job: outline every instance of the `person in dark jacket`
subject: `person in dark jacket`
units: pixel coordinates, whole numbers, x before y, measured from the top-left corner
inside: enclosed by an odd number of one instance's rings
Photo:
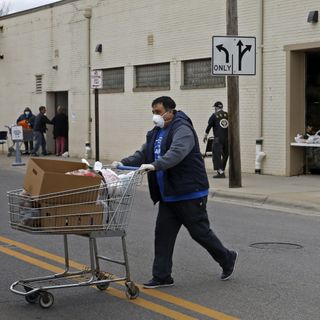
[[[34,131],[35,144],[34,148],[31,153],[32,156],[38,156],[38,151],[41,145],[42,151],[42,155],[45,155],[44,156],[49,154],[46,149],[46,140],[44,134],[46,133],[47,129],[46,124],[52,124],[50,120],[46,117],[45,112],[46,114],[46,107],[44,106],[40,106],[39,109],[39,113],[35,118],[33,131]]]
[[[227,161],[229,156],[228,143],[228,128],[229,124],[228,119],[228,113],[223,110],[223,106],[222,102],[218,101],[212,106],[215,108],[215,113],[212,114],[208,121],[207,127],[205,131],[203,142],[206,143],[208,135],[212,127],[214,136],[212,146],[212,157],[214,169],[218,173],[212,178],[225,178],[225,169]]]
[[[64,111],[63,107],[59,106],[58,106],[57,110],[57,114],[55,115],[51,121],[54,127],[53,128],[53,134],[55,141],[55,150],[56,156],[60,156],[65,152],[66,144],[68,136],[68,117],[64,112]]]
[[[32,129],[34,125],[35,116],[33,114],[30,108],[26,107],[23,112],[18,118],[16,122],[18,126],[19,125],[23,127],[24,139],[25,150],[23,154],[29,155],[33,148],[33,136]]]
[[[198,139],[190,119],[184,112],[175,110],[176,104],[170,97],[163,96],[156,99],[152,102],[153,121],[156,126],[147,133],[146,140],[142,147],[131,156],[125,158],[118,162],[113,162],[113,166],[121,165],[134,166],[139,166],[141,170],[147,170],[150,195],[155,205],[159,201],[159,206],[155,229],[155,254],[152,272],[153,279],[144,284],[144,288],[154,288],[174,285],[174,281],[172,277],[172,259],[176,237],[182,225],[186,227],[192,238],[208,251],[212,258],[219,263],[222,268],[221,280],[228,280],[233,273],[238,252],[226,249],[211,229],[206,209],[207,198],[209,185],[203,159],[200,151]]]

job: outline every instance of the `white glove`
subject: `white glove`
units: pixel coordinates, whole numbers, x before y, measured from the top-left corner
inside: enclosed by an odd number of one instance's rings
[[[208,135],[206,132],[203,139],[204,144],[205,143],[206,143],[208,139],[207,140]]]
[[[154,165],[150,164],[142,164],[139,169],[139,171],[154,171],[155,169]]]
[[[117,168],[119,166],[123,166],[123,164],[121,162],[117,161],[113,161],[111,165],[112,168]]]

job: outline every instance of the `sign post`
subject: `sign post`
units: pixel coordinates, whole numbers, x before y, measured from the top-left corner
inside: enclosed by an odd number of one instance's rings
[[[227,0],[226,6],[227,36],[218,36],[212,38],[212,75],[227,75],[227,87],[229,123],[228,138],[229,146],[229,188],[237,188],[242,186],[241,175],[240,137],[239,118],[239,75],[256,75],[256,41],[255,37],[238,37],[238,23],[237,0]]]
[[[229,119],[229,124],[230,124],[228,132],[229,140],[229,188],[237,188],[242,187],[241,166],[240,143],[239,115],[239,76],[228,76],[227,79],[228,101]],[[227,35],[238,35],[238,23],[237,4],[237,0],[227,0],[226,14],[227,16]]]
[[[14,142],[15,146],[15,162],[11,164],[13,165],[11,166],[23,166],[26,164],[21,161],[21,154],[20,147],[22,143],[23,139],[23,130],[22,126],[13,126],[11,127],[12,141]]]
[[[91,73],[91,88],[94,89],[95,105],[95,149],[96,153],[95,160],[98,161],[100,160],[99,153],[99,89],[103,88],[103,74],[102,70],[93,70]]]

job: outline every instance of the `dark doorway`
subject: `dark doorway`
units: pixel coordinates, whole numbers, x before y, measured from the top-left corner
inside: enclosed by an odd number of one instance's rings
[[[320,51],[311,51],[306,53],[306,109],[305,122],[306,134],[315,135],[320,129]],[[313,174],[320,174],[320,148],[307,148],[307,162],[308,171]]]
[[[58,106],[59,106],[63,107],[64,111],[65,114],[68,115],[68,91],[57,91],[55,92],[47,92],[47,99],[46,103],[47,107],[47,116],[51,119],[54,117],[57,112],[57,110]],[[47,146],[49,151],[53,153],[55,153],[55,140],[53,139],[52,126],[48,125],[47,138]],[[68,150],[68,138],[67,138],[65,150]]]

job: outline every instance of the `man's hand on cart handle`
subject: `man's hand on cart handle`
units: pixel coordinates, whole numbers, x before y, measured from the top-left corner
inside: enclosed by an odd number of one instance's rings
[[[205,143],[206,143],[208,139],[208,137],[207,139],[208,135],[206,132],[203,139],[204,144]]]
[[[123,166],[123,164],[121,162],[117,161],[113,161],[111,165],[112,168],[117,168],[119,166]]]
[[[154,165],[150,164],[142,164],[139,169],[139,171],[154,171],[155,169]]]

